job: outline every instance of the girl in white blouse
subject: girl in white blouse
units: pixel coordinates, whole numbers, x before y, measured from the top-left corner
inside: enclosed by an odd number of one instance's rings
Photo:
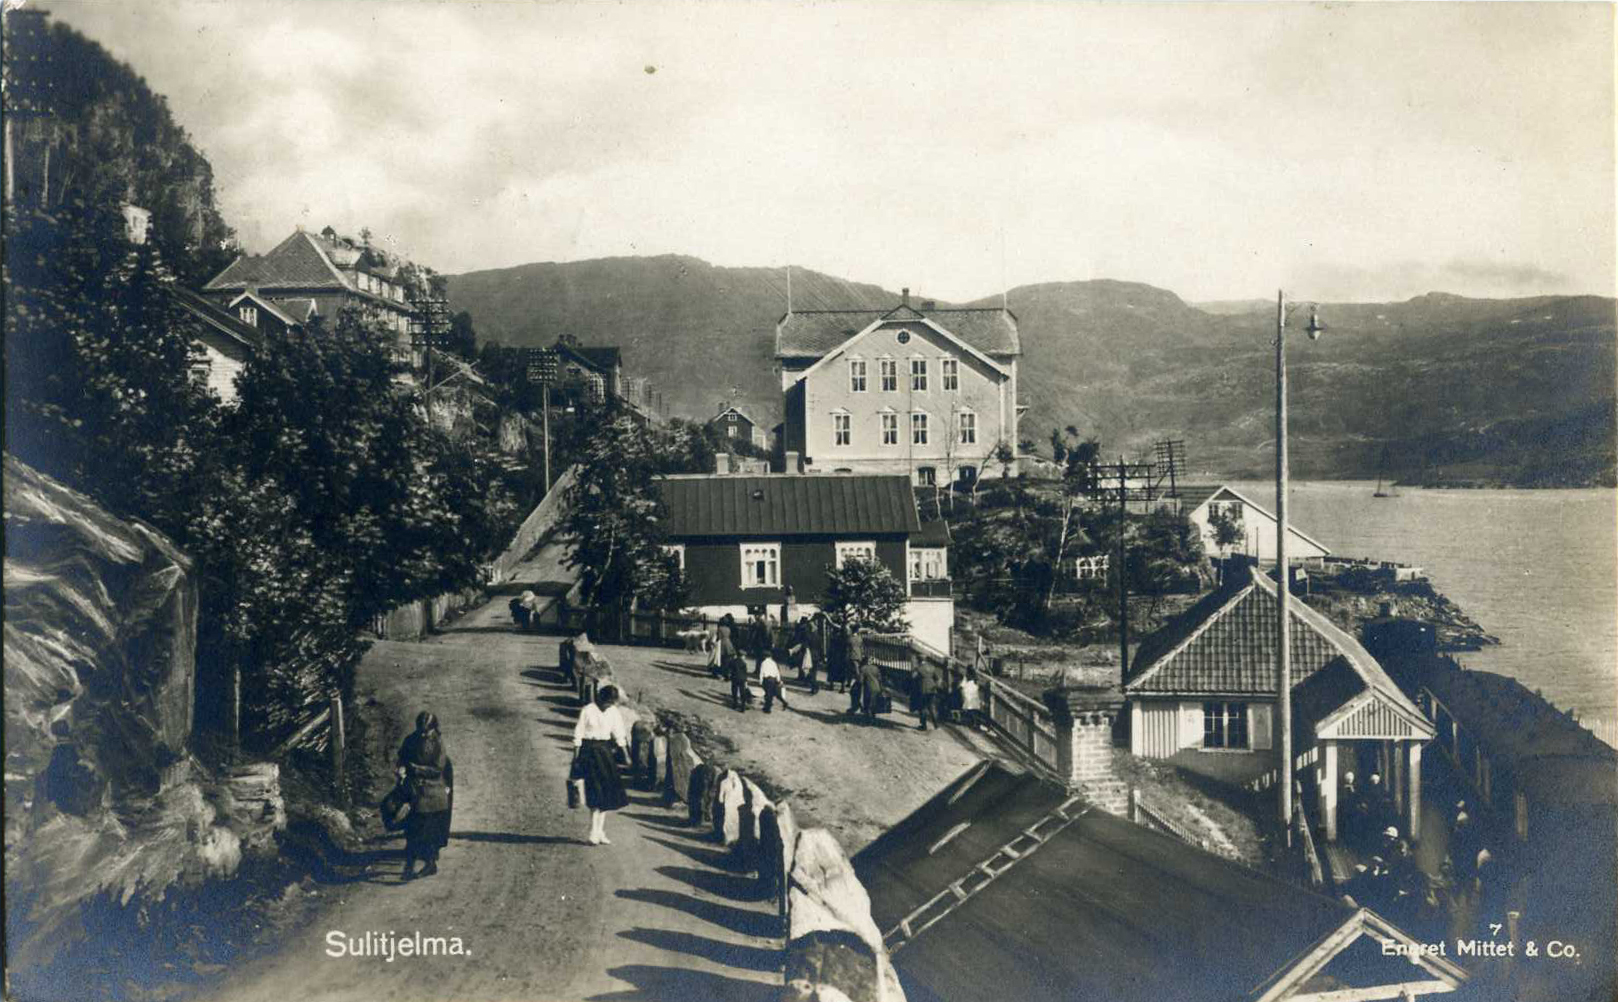
[[[580,713],[574,732],[575,755],[572,777],[584,779],[587,805],[591,812],[591,828],[588,840],[591,844],[611,844],[604,831],[605,813],[627,806],[628,801],[614,756],[614,746],[629,750],[629,735],[626,721],[617,707],[618,692],[615,686],[602,685],[593,702],[586,705]]]

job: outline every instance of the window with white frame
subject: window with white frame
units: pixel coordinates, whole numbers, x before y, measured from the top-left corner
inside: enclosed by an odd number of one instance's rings
[[[853,542],[836,542],[835,547],[835,565],[839,570],[843,568],[846,562],[851,559],[860,559],[873,562],[876,560],[876,545],[874,541],[855,541]]]
[[[911,363],[911,390],[917,392],[926,392],[928,388],[928,362],[926,358],[912,358]]]
[[[1233,522],[1239,522],[1243,520],[1243,505],[1241,501],[1228,500],[1226,501],[1209,501],[1208,506],[1208,514],[1210,518],[1223,518]]]
[[[747,543],[740,546],[741,562],[741,588],[762,588],[777,587],[780,582],[780,543]]]
[[[851,415],[847,413],[833,413],[834,446],[851,446]]]
[[[942,389],[946,391],[959,391],[958,359],[947,357],[941,360],[941,367]]]
[[[664,552],[675,557],[680,571],[685,572],[685,544],[666,544],[661,547]]]
[[[881,445],[890,446],[899,444],[899,429],[898,414],[890,412],[880,414],[881,422]]]
[[[897,375],[898,369],[897,360],[892,358],[879,360],[880,388],[883,392],[895,392],[897,388]]]
[[[738,436],[738,427],[732,418],[732,422],[727,425],[727,436],[733,438]]]
[[[1247,704],[1243,702],[1204,702],[1203,707],[1204,733],[1203,748],[1247,749],[1249,745],[1248,735]]]
[[[977,429],[975,412],[963,411],[958,414],[958,440],[960,444],[967,445],[975,444],[977,440],[976,433]]]
[[[257,327],[258,311],[256,307],[249,305],[242,305],[238,311],[239,319],[252,326]]]
[[[862,359],[849,359],[850,392],[865,392],[867,388],[867,362]]]
[[[910,554],[910,581],[940,580],[947,577],[945,549],[936,547],[912,547]]]
[[[912,445],[928,445],[928,415],[924,412],[913,412],[911,416]]]

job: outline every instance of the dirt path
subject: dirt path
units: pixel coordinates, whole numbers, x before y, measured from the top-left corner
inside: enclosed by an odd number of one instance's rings
[[[312,925],[291,935],[281,948],[236,972],[210,997],[248,1002],[441,1000],[762,999],[781,981],[773,904],[755,899],[748,881],[725,870],[719,849],[683,828],[680,812],[663,809],[650,794],[633,793],[634,803],[609,821],[610,848],[583,843],[588,817],[566,809],[563,795],[575,712],[556,671],[556,639],[514,634],[501,596],[461,620],[451,631],[424,644],[377,644],[361,672],[359,691],[403,722],[425,707],[438,713],[456,769],[455,816],[440,875],[402,884],[398,858],[379,859],[355,882],[321,889],[333,901]],[[407,937],[418,931],[425,937],[460,937],[465,956],[331,956],[331,933],[357,942],[368,933]],[[397,839],[375,848],[398,850]]]

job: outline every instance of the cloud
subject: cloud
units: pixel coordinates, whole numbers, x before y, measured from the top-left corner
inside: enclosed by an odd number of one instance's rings
[[[542,260],[675,251],[730,265],[795,263],[960,301],[1026,282],[1101,277],[1149,281],[1195,299],[1246,297],[1294,280],[1355,289],[1382,300],[1420,280],[1477,294],[1518,294],[1536,283],[1609,292],[1614,271],[1612,21],[1599,5],[1150,5],[822,2],[605,4],[156,0],[137,5],[73,0],[52,9],[128,61],[163,93],[214,164],[225,210],[251,248],[267,248],[298,223],[370,229],[440,270],[455,272]]]

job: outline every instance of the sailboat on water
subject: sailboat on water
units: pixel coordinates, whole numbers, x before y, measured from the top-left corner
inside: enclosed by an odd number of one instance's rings
[[[1393,489],[1391,483],[1384,491],[1384,481],[1386,473],[1388,454],[1388,448],[1385,444],[1379,461],[1378,484],[1373,494],[1373,498],[1385,498],[1398,496],[1397,491]]]

